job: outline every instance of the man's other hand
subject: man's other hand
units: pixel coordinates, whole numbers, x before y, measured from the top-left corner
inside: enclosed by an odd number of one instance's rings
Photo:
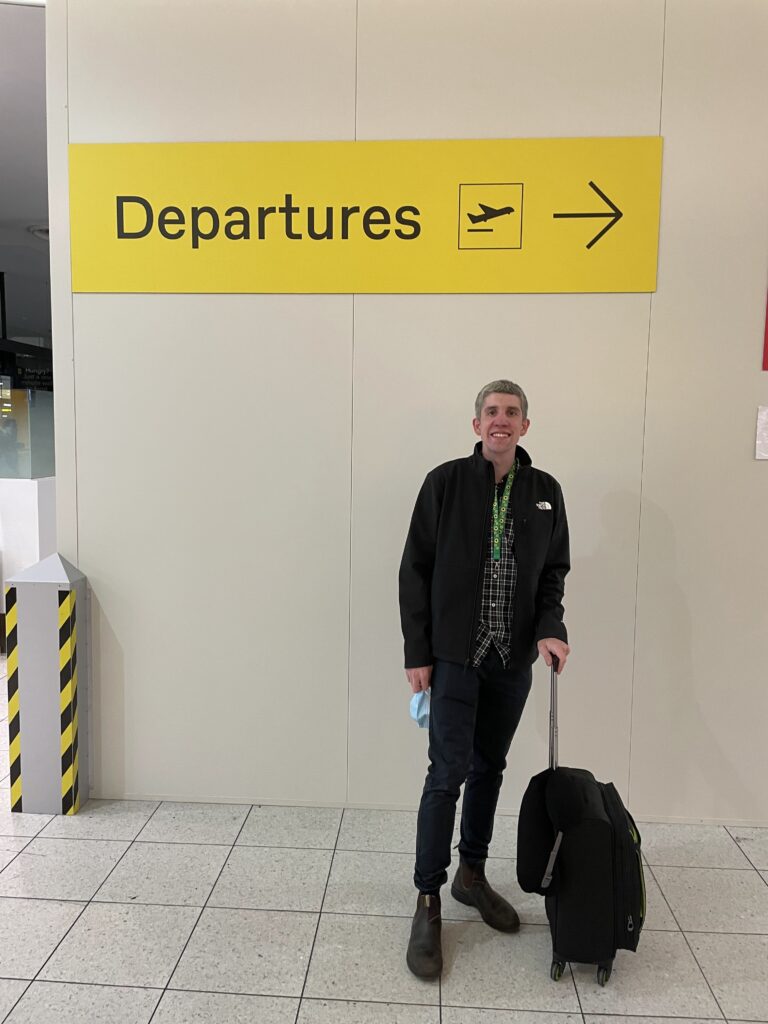
[[[542,657],[549,668],[552,664],[552,654],[558,659],[557,675],[559,675],[563,670],[570,652],[570,648],[568,644],[556,638],[546,638],[539,641],[537,645],[539,653]]]
[[[429,689],[431,680],[432,669],[432,665],[422,667],[408,668],[405,671],[412,690],[415,693]]]

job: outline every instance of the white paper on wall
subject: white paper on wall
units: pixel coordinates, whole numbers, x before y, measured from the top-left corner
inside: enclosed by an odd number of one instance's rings
[[[756,440],[756,459],[768,459],[768,406],[758,406]]]

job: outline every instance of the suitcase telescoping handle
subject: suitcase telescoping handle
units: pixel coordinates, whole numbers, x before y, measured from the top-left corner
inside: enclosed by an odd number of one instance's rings
[[[556,656],[552,655],[551,676],[551,685],[549,731],[550,761],[550,768],[555,770],[558,766],[558,732],[557,709],[558,684],[557,669],[559,662]]]
[[[550,755],[550,770],[558,769],[558,734],[557,705],[558,687],[557,670],[559,662],[556,656],[552,655],[551,674],[551,689],[549,727]],[[556,861],[563,838],[563,831],[558,831],[555,840],[541,883],[541,889],[548,890],[553,878],[553,873]]]

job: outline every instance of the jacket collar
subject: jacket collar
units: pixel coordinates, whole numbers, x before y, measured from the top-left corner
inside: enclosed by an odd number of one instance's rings
[[[477,442],[474,447],[473,455],[471,457],[473,463],[478,470],[487,473],[492,469],[492,463],[484,458],[482,454],[482,442]],[[525,449],[518,445],[516,451],[516,457],[521,467],[532,465],[532,459]]]

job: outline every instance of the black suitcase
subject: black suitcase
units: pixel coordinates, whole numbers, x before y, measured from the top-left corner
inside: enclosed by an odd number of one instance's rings
[[[617,949],[636,950],[647,911],[639,831],[612,783],[598,783],[589,771],[557,766],[557,676],[553,663],[550,720],[550,768],[532,778],[523,797],[518,824],[517,870],[519,886],[525,891],[543,894],[553,942],[551,977],[559,981],[567,962],[597,964],[597,980],[601,986],[608,981]]]

